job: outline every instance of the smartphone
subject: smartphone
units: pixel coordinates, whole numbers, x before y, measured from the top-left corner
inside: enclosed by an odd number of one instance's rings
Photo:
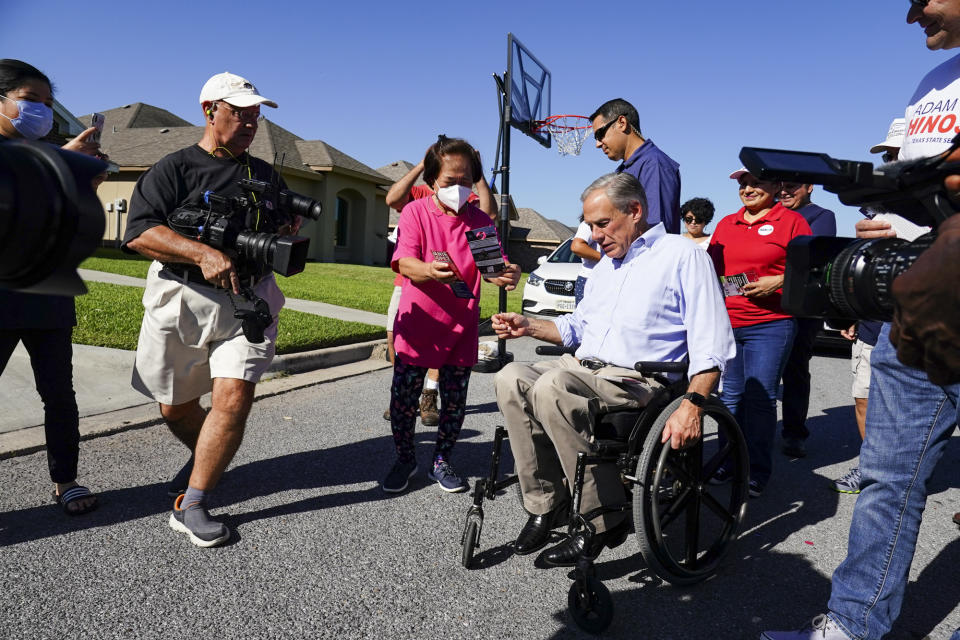
[[[91,122],[91,126],[95,127],[96,131],[89,139],[97,144],[100,144],[101,135],[105,121],[105,116],[101,113],[96,112],[92,114]]]
[[[445,251],[434,250],[432,253],[436,261],[447,263],[457,279],[453,282],[448,284],[458,298],[470,299],[474,299],[474,295],[465,282],[459,270],[449,254]]]

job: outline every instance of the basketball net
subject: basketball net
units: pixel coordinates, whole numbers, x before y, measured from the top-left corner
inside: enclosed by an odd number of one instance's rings
[[[537,124],[535,131],[548,131],[551,135],[556,144],[557,149],[560,155],[579,155],[586,137],[593,130],[590,121],[587,117],[574,115],[554,115]]]

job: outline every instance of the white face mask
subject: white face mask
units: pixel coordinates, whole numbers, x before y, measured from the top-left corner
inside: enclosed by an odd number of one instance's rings
[[[440,188],[436,191],[436,195],[441,202],[453,210],[459,211],[467,202],[472,193],[472,188],[459,185]]]

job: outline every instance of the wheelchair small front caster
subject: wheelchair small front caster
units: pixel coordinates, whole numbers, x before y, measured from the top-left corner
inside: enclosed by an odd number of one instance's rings
[[[570,588],[568,594],[568,608],[571,616],[578,627],[593,635],[599,635],[612,623],[614,608],[612,597],[609,591],[595,576],[577,577]]]
[[[480,532],[482,528],[483,517],[482,512],[477,512],[471,511],[467,517],[462,537],[462,556],[461,560],[463,567],[469,569],[471,566],[475,550],[479,545]]]

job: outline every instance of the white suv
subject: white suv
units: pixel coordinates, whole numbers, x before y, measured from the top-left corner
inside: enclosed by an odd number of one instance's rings
[[[576,305],[574,292],[575,282],[581,267],[581,259],[570,250],[572,236],[558,246],[549,256],[538,258],[540,266],[530,273],[523,290],[522,311],[524,315],[534,317],[554,317],[574,311]]]

